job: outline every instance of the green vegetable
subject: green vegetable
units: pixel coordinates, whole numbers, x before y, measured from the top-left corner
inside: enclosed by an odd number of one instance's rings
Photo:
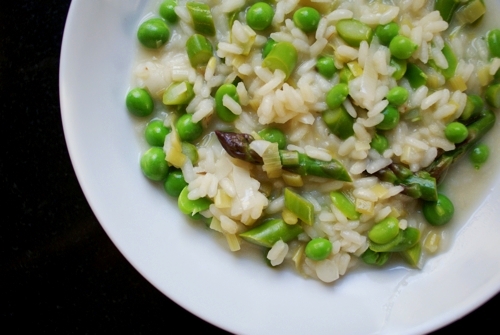
[[[390,52],[393,57],[403,60],[410,58],[413,53],[418,49],[418,45],[413,42],[412,40],[407,37],[400,35],[396,35],[391,41],[389,45]]]
[[[171,132],[170,128],[164,127],[163,121],[155,119],[149,122],[146,126],[145,133],[145,138],[148,144],[152,146],[158,146],[163,147],[166,135]]]
[[[500,29],[495,29],[488,31],[486,35],[486,39],[490,54],[493,57],[500,57]]]
[[[361,258],[366,264],[373,265],[381,266],[385,264],[389,259],[392,253],[388,252],[376,252],[368,248],[361,256]]]
[[[311,7],[303,7],[294,12],[293,17],[293,21],[297,27],[306,33],[312,32],[316,30],[320,21],[321,17],[318,11]]]
[[[440,226],[445,224],[450,221],[453,216],[454,212],[454,208],[453,204],[449,198],[442,194],[438,194],[438,198],[437,201],[425,201],[422,206],[422,212],[424,216],[428,223],[434,226]]]
[[[283,169],[301,175],[311,175],[344,181],[353,181],[344,166],[338,160],[334,159],[328,162],[314,159],[296,151],[280,150],[279,152]],[[249,144],[254,140],[250,134],[215,131],[216,134],[221,144],[228,154],[233,157],[239,159],[255,164],[263,164],[262,158],[250,148]]]
[[[379,252],[400,252],[408,249],[412,247],[417,244],[420,240],[420,231],[416,228],[408,227],[404,230],[399,230],[397,236],[388,243],[380,244],[371,241],[369,247],[372,251]]]
[[[464,110],[458,120],[464,123],[468,124],[480,117],[484,106],[484,102],[480,96],[471,94],[467,96],[467,101]]]
[[[496,121],[496,117],[494,113],[488,110],[484,110],[479,119],[467,126],[468,132],[468,136],[466,140],[457,145],[455,149],[450,151],[445,152],[434,161],[426,170],[432,176],[438,180],[443,176],[444,176],[447,170],[454,162],[460,158],[471,148],[492,128]]]
[[[421,250],[421,245],[422,244],[418,243],[412,247],[408,249],[401,251],[400,254],[402,257],[410,266],[415,267],[418,265],[422,253]]]
[[[142,156],[140,160],[140,166],[143,173],[146,177],[152,180],[157,181],[163,180],[167,177],[168,171],[168,164],[165,158],[166,156],[162,148],[158,147],[150,147]]]
[[[174,169],[169,172],[167,177],[165,180],[164,185],[164,189],[166,193],[173,197],[178,197],[183,189],[188,185],[183,176],[183,172],[179,169]]]
[[[277,143],[279,149],[284,149],[286,148],[287,140],[285,134],[280,129],[276,128],[266,128],[258,132],[258,134],[262,139],[273,143]]]
[[[486,12],[486,8],[482,0],[470,0],[462,6],[456,11],[456,16],[460,22],[468,24],[472,24],[481,18]]]
[[[330,198],[335,207],[341,211],[349,220],[358,220],[361,214],[356,211],[355,204],[343,193],[339,191],[334,191],[330,193]]]
[[[176,0],[165,0],[160,4],[159,8],[159,12],[160,16],[166,20],[168,22],[173,24],[177,22],[178,21],[178,17],[176,13],[175,12],[175,8],[177,4]]]
[[[316,261],[320,261],[326,259],[330,254],[332,250],[332,243],[327,239],[319,237],[321,238],[315,238],[309,241],[306,245],[305,249],[305,253],[306,257]]]
[[[421,171],[413,172],[406,167],[400,164],[393,163],[387,167],[376,172],[375,175],[382,181],[389,182],[395,185],[400,185],[404,187],[403,193],[414,198],[420,198],[426,200],[433,201],[437,200],[437,193],[436,178],[426,171]]]
[[[394,79],[398,80],[402,79],[405,74],[407,70],[407,62],[406,60],[402,60],[392,57],[391,56],[390,62],[390,66],[396,69],[392,75]]]
[[[372,242],[380,244],[384,244],[388,243],[394,239],[399,233],[399,222],[396,218],[392,217],[388,217],[373,226],[368,233],[368,237]]]
[[[181,82],[174,82],[167,88],[163,94],[162,99],[163,104],[168,105],[166,106],[184,105],[188,104],[193,98],[195,96],[192,84],[186,81]]]
[[[436,0],[435,4],[434,9],[439,11],[443,20],[447,21],[449,24],[460,2],[460,0]]]
[[[346,99],[349,93],[349,89],[347,84],[345,83],[339,83],[331,88],[327,93],[325,101],[329,108],[331,109],[335,109],[340,107]]]
[[[187,142],[193,141],[200,137],[203,132],[203,127],[201,122],[192,122],[192,114],[185,113],[177,121],[175,126],[181,141],[189,141]]]
[[[488,160],[490,151],[488,146],[485,144],[480,144],[472,148],[470,155],[470,159],[476,169],[480,169],[481,166]]]
[[[456,68],[458,64],[457,58],[452,49],[448,43],[445,43],[445,44],[442,50],[441,50],[446,59],[448,63],[448,68],[446,69],[441,69],[441,73],[443,74],[446,79],[448,79],[452,78],[455,74]]]
[[[407,89],[403,87],[399,86],[395,86],[388,92],[387,97],[386,97],[390,104],[394,105],[395,106],[400,106],[404,104],[408,99],[409,97],[409,93]]]
[[[399,33],[399,25],[394,22],[390,22],[390,23],[383,25],[379,25],[375,30],[375,34],[379,39],[380,43],[386,46],[388,46],[394,37],[396,37]]]
[[[223,105],[223,96],[227,95],[237,102],[239,103],[239,96],[237,92],[236,86],[232,84],[224,84],[218,88],[215,95],[215,109],[217,114],[221,120],[227,122],[231,122],[235,121],[238,117],[238,115],[234,114],[228,108]]]
[[[209,36],[215,36],[215,28],[212,15],[210,8],[207,4],[196,2],[187,2],[186,7],[189,12],[193,22],[194,30],[199,33]]]
[[[345,66],[340,70],[339,75],[340,83],[348,84],[350,80],[354,79],[355,78],[351,70],[346,66]]]
[[[298,54],[295,48],[292,43],[286,42],[277,42],[272,48],[262,62],[262,66],[268,68],[273,72],[278,69],[284,72],[287,79],[291,74],[295,68],[298,58]]]
[[[376,133],[375,133],[370,144],[371,148],[375,150],[380,154],[383,154],[385,150],[389,149],[389,143],[387,139],[384,135]]]
[[[135,116],[142,117],[150,115],[153,111],[154,107],[154,103],[152,98],[148,91],[142,88],[134,88],[127,93],[126,100],[126,106],[129,112]]]
[[[400,114],[398,110],[394,106],[388,105],[382,112],[382,113],[384,117],[382,121],[377,125],[376,126],[377,129],[382,130],[389,130],[393,129],[398,125],[400,118]]]
[[[300,219],[307,224],[312,225],[314,221],[314,208],[313,204],[298,194],[292,191],[288,188],[285,188],[284,195],[285,203],[285,207],[296,215]]]
[[[186,44],[186,49],[188,56],[191,65],[195,68],[199,66],[205,66],[213,55],[213,47],[209,40],[204,36],[199,34],[195,34],[187,39]]]
[[[373,34],[373,30],[367,25],[357,20],[353,19],[342,19],[337,22],[336,26],[337,32],[342,39],[349,45],[354,47],[358,47],[362,41],[372,42],[371,41]]]
[[[199,158],[198,153],[196,146],[191,143],[187,142],[182,142],[181,145],[182,149],[182,153],[187,156],[187,158],[191,161],[193,165],[197,164]]]
[[[272,22],[274,15],[274,11],[272,7],[268,4],[264,2],[257,2],[251,6],[248,10],[246,14],[246,19],[248,26],[255,30],[260,31],[269,28]]]
[[[281,240],[286,243],[296,238],[303,230],[301,226],[297,224],[295,225],[288,225],[281,219],[272,219],[266,221],[260,225],[253,228],[243,233],[239,234],[240,237],[249,242],[262,246],[270,248],[278,241]]]
[[[182,190],[178,197],[178,206],[182,213],[189,215],[193,217],[198,213],[204,211],[208,209],[212,202],[207,198],[199,198],[195,200],[190,200],[188,197],[189,191],[187,186],[182,189]]]
[[[340,107],[333,109],[326,110],[322,114],[322,118],[325,123],[331,132],[335,135],[341,139],[345,140],[346,139],[354,134],[353,126],[355,121],[353,117],[348,113],[344,106],[341,105]]]
[[[427,80],[427,76],[424,71],[420,69],[420,67],[415,64],[411,63],[407,63],[407,69],[404,76],[409,81],[410,85],[413,89],[416,89],[426,84]]]
[[[316,68],[318,72],[319,73],[324,77],[328,79],[331,79],[335,73],[336,72],[336,68],[334,62],[335,62],[333,58],[329,56],[323,56],[319,58],[318,59],[316,63]]]
[[[444,132],[446,137],[450,142],[454,143],[458,143],[462,142],[467,138],[468,134],[468,130],[466,126],[462,123],[458,122],[450,122],[446,127]]]
[[[485,98],[487,103],[496,108],[500,108],[500,83],[496,83],[488,86],[485,93]]]
[[[157,49],[164,45],[168,40],[170,36],[170,30],[168,26],[164,20],[160,18],[152,18],[143,22],[139,27],[137,33],[137,37],[140,42],[144,47],[152,49]]]
[[[269,38],[263,48],[262,52],[262,56],[263,58],[267,57],[267,56],[277,43],[276,41],[271,38]]]

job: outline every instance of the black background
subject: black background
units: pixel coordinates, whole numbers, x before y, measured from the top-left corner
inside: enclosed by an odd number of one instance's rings
[[[220,334],[225,332],[205,322],[179,307],[147,282],[123,257],[108,238],[93,214],[81,190],[71,165],[64,138],[60,114],[58,88],[58,73],[60,50],[65,20],[70,4],[69,0],[8,1],[0,10],[0,108],[3,157],[0,161],[2,208],[6,214],[0,229],[0,242],[2,253],[2,288],[2,326],[9,330],[11,324],[17,334],[23,330],[40,333],[103,333],[111,331],[121,331],[127,333],[151,333],[168,332],[180,327],[184,332],[189,330]],[[439,334],[455,334],[464,329],[498,329],[497,313],[500,309],[500,293],[473,313],[434,333]],[[444,278],[440,285],[447,285]]]

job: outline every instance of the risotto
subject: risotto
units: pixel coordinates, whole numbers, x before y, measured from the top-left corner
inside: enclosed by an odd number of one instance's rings
[[[201,221],[215,234],[222,234],[232,252],[255,245],[263,249],[269,267],[290,266],[304,276],[332,283],[358,264],[381,267],[388,263],[403,263],[418,269],[428,256],[440,251],[447,223],[453,221],[454,205],[438,188],[449,167],[467,153],[478,170],[487,159],[489,150],[480,140],[495,124],[495,110],[500,106],[500,29],[493,29],[480,36],[470,31],[489,13],[482,1],[386,0],[280,0],[265,2],[239,0],[155,1],[153,10],[138,27],[139,54],[126,104],[128,109],[144,126],[148,148],[141,157],[140,165],[146,177],[163,185],[167,194],[177,199],[179,209],[192,219]]]

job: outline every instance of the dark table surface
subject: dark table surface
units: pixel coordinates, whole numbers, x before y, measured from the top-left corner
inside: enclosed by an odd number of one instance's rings
[[[219,334],[226,333],[179,307],[150,284],[133,268],[110,241],[92,212],[77,181],[66,147],[60,115],[58,88],[58,71],[61,42],[66,17],[70,4],[69,0],[20,0],[9,2],[0,9],[0,110],[4,157],[0,162],[1,190],[5,198],[2,206],[7,214],[0,231],[0,241],[2,248],[2,277],[6,277],[2,291],[2,326],[14,325],[17,334],[24,330],[42,333],[101,333],[112,331],[131,333],[157,333],[169,331],[181,326],[183,331],[195,330]],[[496,296],[476,310],[434,334],[456,334],[462,329],[497,329],[497,320],[495,316],[500,309],[500,294]]]

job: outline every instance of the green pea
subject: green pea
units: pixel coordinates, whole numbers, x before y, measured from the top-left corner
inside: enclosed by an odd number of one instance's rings
[[[165,139],[166,135],[171,132],[170,128],[164,127],[163,121],[156,119],[154,119],[147,124],[145,131],[145,138],[148,144],[152,146],[163,146]]]
[[[392,56],[396,57],[396,58],[404,60],[410,58],[413,53],[417,50],[418,46],[410,39],[406,37],[401,35],[397,35],[390,41],[389,48]]]
[[[389,149],[389,144],[388,140],[384,135],[376,133],[373,137],[371,142],[370,143],[371,148],[375,150],[380,154],[383,154],[385,150]]]
[[[392,253],[388,252],[376,252],[368,248],[361,256],[361,258],[365,264],[381,266],[384,265],[389,259]]]
[[[176,123],[176,128],[178,133],[181,140],[189,142],[195,140],[201,136],[203,132],[203,127],[201,123],[192,121],[192,114],[185,113],[179,118]]]
[[[152,98],[148,91],[142,88],[134,88],[127,93],[126,100],[126,107],[130,113],[136,116],[142,117],[150,115],[153,111],[154,103]]]
[[[468,131],[467,127],[463,124],[459,122],[450,122],[446,127],[444,131],[446,137],[450,142],[455,143],[460,143],[464,141],[468,136]]]
[[[479,144],[473,148],[470,154],[470,159],[476,169],[480,169],[481,166],[488,160],[490,151],[488,146],[485,144]]]
[[[387,95],[387,99],[391,105],[400,106],[402,105],[407,101],[409,97],[409,93],[407,89],[403,87],[399,86],[395,86],[397,87],[393,87],[388,93]]]
[[[140,162],[140,166],[143,173],[146,177],[152,180],[157,181],[163,180],[167,177],[168,171],[168,164],[165,159],[166,155],[161,147],[150,147],[142,156]]]
[[[177,6],[177,2],[174,0],[165,0],[160,4],[159,11],[160,16],[166,20],[168,22],[173,24],[177,22],[178,21],[178,17],[176,13],[175,12],[175,7]]]
[[[277,43],[276,41],[271,38],[269,38],[263,48],[262,53],[262,57],[265,58],[270,53],[273,48]]]
[[[268,4],[264,2],[257,2],[249,8],[246,14],[246,19],[247,23],[252,29],[260,31],[269,28],[272,22],[274,15],[274,11],[272,7]]]
[[[394,128],[398,125],[400,118],[400,114],[398,110],[393,106],[389,105],[381,112],[384,116],[384,118],[381,123],[379,123],[376,127],[377,129],[384,130],[390,130]]]
[[[285,149],[287,144],[287,140],[285,134],[280,129],[276,128],[267,128],[258,132],[259,136],[263,139],[270,142],[278,144],[278,148],[282,150],[283,149]]]
[[[440,226],[445,224],[450,221],[453,216],[454,212],[454,206],[449,198],[442,194],[438,194],[438,201],[424,201],[422,208],[423,214],[428,223],[434,226]]]
[[[335,63],[333,58],[329,56],[323,56],[318,59],[316,63],[316,68],[319,73],[324,77],[328,79],[332,78],[336,71]]]
[[[173,197],[178,197],[183,189],[188,185],[183,176],[182,170],[178,169],[173,169],[173,170],[169,172],[167,177],[165,180],[164,185],[164,189],[166,193]]]
[[[339,83],[331,88],[328,92],[326,96],[326,103],[330,109],[335,109],[341,106],[346,99],[349,93],[349,89],[347,84],[345,83]]]
[[[383,25],[379,25],[375,30],[375,34],[379,39],[380,43],[386,46],[388,46],[393,38],[399,34],[399,25],[394,22],[390,22],[390,23]]]
[[[398,235],[399,231],[399,222],[396,218],[392,217],[388,217],[373,226],[368,233],[368,236],[370,240],[376,243],[381,244],[389,243],[391,241]]]
[[[221,120],[227,122],[231,122],[235,121],[239,116],[233,113],[233,112],[223,105],[223,96],[227,95],[237,102],[239,103],[239,96],[237,92],[236,86],[232,84],[224,84],[217,89],[215,96],[215,110],[217,114]]]
[[[293,17],[293,21],[298,28],[307,33],[315,31],[317,28],[321,17],[318,11],[311,7],[303,7],[294,12]]]
[[[332,243],[328,239],[322,238],[314,238],[308,242],[305,248],[305,255],[309,258],[313,260],[320,261],[326,259],[330,254],[332,250]]]
[[[170,36],[170,31],[168,26],[164,20],[160,18],[154,18],[144,21],[139,27],[137,33],[137,37],[141,44],[147,48],[157,49],[164,45],[168,40]]]
[[[408,227],[404,230],[400,230],[395,238],[389,241],[388,243],[380,244],[370,241],[370,249],[376,252],[399,252],[410,249],[419,242],[421,233],[417,228]]]
[[[487,32],[486,38],[489,50],[492,57],[500,57],[500,29],[494,29]]]
[[[182,190],[178,198],[178,206],[182,213],[189,215],[193,217],[198,213],[207,210],[212,202],[207,198],[199,198],[191,201],[188,197],[189,191],[187,186],[182,189]]]
[[[485,95],[486,102],[492,106],[496,108],[500,108],[500,83],[496,83],[498,84],[489,85],[486,90]]]

